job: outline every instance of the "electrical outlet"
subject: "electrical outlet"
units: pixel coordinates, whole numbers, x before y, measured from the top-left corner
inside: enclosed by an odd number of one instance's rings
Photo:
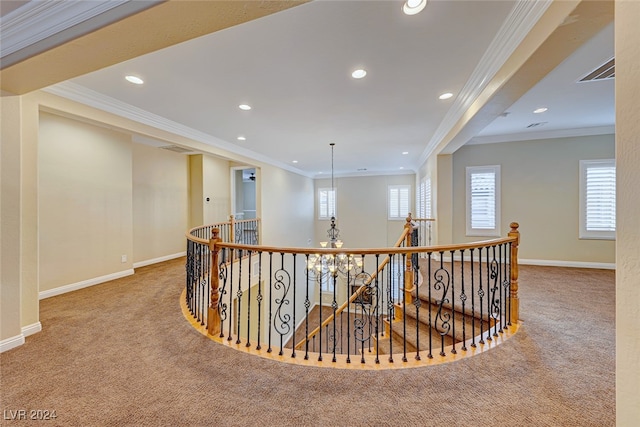
[[[121,261],[122,263],[126,263],[127,261],[127,255],[121,255]]]

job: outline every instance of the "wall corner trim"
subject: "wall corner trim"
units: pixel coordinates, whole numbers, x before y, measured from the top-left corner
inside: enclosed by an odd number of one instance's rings
[[[39,292],[39,298],[40,300],[59,295],[84,288],[131,275],[135,274],[133,269],[129,269],[123,271],[110,274],[63,286],[48,290]]]

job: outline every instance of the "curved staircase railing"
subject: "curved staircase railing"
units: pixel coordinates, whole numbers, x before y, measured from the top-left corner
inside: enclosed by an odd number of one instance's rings
[[[358,366],[411,366],[451,360],[485,350],[513,334],[518,328],[518,270],[517,257],[519,240],[518,223],[512,223],[508,237],[473,243],[441,246],[412,246],[417,228],[409,219],[396,248],[348,249],[283,248],[259,245],[236,239],[235,229],[240,221],[195,228],[188,232],[187,279],[182,308],[199,324],[202,331],[221,343],[267,357],[326,366],[323,360],[328,357],[331,366],[348,367],[354,357],[361,362]],[[259,219],[243,230],[257,230],[239,234],[253,242],[258,240]],[[393,365],[399,358],[403,363]]]

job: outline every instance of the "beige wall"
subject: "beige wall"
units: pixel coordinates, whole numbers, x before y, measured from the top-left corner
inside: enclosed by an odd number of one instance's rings
[[[189,156],[190,218],[190,228],[206,224],[210,224],[228,221],[230,213],[230,162],[219,157],[203,154]]]
[[[20,97],[7,97],[0,98],[0,129],[1,133],[0,156],[0,210],[1,214],[0,235],[0,340],[6,340],[21,335],[21,298],[20,294],[21,290],[20,270],[21,264],[20,250],[21,246],[20,237],[21,212],[20,207],[20,145],[21,101]]]
[[[402,232],[405,220],[388,220],[387,203],[388,185],[410,185],[411,206],[410,211],[415,213],[415,174],[405,174],[403,175],[390,175],[355,177],[343,177],[334,179],[334,184],[337,190],[337,226],[340,230],[340,237],[344,242],[344,247],[357,248],[388,247],[395,243]],[[311,246],[318,246],[320,241],[328,241],[327,232],[330,226],[330,220],[315,220],[314,238]],[[331,179],[315,179],[313,196],[314,218],[317,217],[315,205],[317,197],[317,188],[331,188]]]
[[[132,154],[130,136],[104,128],[46,113],[40,114],[39,169],[39,238],[40,260],[40,291],[50,290],[54,288],[132,269],[133,249],[132,224]],[[127,256],[127,262],[120,261],[122,254]]]
[[[509,222],[519,221],[521,234],[520,257],[524,259],[600,263],[615,263],[615,241],[579,239],[579,160],[614,158],[614,135],[595,136],[464,146],[453,154],[453,240],[457,243],[484,239],[466,236],[465,226],[466,210],[465,170],[466,166],[501,165],[501,233],[504,237],[509,229]]]
[[[133,170],[133,263],[139,263],[185,252],[185,242],[184,233],[188,226],[188,156],[170,151],[135,143],[132,144]]]
[[[202,158],[203,164],[202,168],[203,174],[202,181],[204,202],[203,209],[203,216],[204,224],[209,224],[227,221],[231,212],[230,199],[230,166],[227,160],[205,154]],[[207,197],[211,200],[206,201]]]
[[[1,215],[0,228],[1,232],[0,299],[0,343],[4,349],[20,343],[24,337],[40,330],[38,306],[38,254],[37,193],[38,108],[36,98],[32,95],[17,97],[3,94],[1,100],[1,136],[0,165],[2,185],[1,196]]]
[[[640,383],[640,271],[640,198],[638,188],[640,177],[640,108],[637,103],[640,98],[640,43],[640,27],[637,22],[640,15],[640,2],[632,1],[615,1],[616,23],[615,27],[616,87],[616,141],[617,187],[616,326],[616,425],[621,426],[636,426],[640,417],[640,394],[638,390]]]
[[[275,167],[264,164],[257,173],[256,185],[258,194],[258,205],[257,209],[263,222],[262,230],[262,243],[266,245],[304,247],[308,246],[308,240],[313,238],[314,201],[313,180],[309,178]]]

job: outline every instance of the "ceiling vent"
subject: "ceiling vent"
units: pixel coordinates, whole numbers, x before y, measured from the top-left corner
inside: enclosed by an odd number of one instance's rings
[[[585,82],[592,81],[613,79],[615,76],[615,58],[613,58],[608,61],[579,80],[579,82]]]
[[[182,154],[186,153],[190,153],[193,151],[179,146],[173,145],[167,145],[169,146],[165,146],[159,147],[159,148],[178,153],[182,153]]]
[[[532,123],[525,127],[528,128],[533,128],[541,126],[549,122],[538,122],[536,123]]]

